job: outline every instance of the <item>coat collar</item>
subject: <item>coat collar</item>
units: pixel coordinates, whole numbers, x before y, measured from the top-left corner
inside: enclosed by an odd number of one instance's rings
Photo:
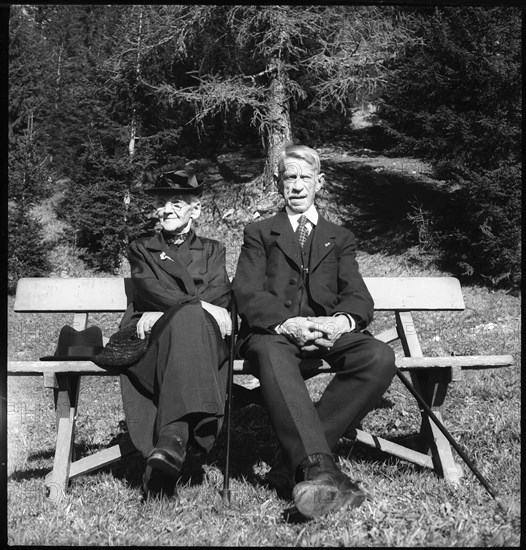
[[[303,215],[307,217],[307,220],[311,223],[313,228],[318,222],[319,214],[313,203],[306,212],[302,213],[293,213],[286,205],[285,210],[290,221],[294,229],[296,227],[300,217]]]
[[[159,232],[148,241],[145,244],[146,248],[153,251],[162,251],[166,245],[163,237],[161,232]],[[192,249],[203,249],[204,247],[202,240],[199,238],[193,229],[190,230],[190,235],[187,241],[188,247]]]

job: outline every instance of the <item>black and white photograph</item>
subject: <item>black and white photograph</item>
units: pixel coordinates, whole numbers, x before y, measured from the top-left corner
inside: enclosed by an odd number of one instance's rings
[[[385,547],[521,547],[522,45],[524,10],[519,3],[365,2],[334,4],[6,4],[1,6],[7,113],[5,191],[6,277],[6,367],[2,393],[4,543],[12,546]]]

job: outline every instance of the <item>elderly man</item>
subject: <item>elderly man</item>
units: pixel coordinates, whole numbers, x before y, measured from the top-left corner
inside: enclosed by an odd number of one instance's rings
[[[285,208],[275,216],[247,225],[234,283],[234,293],[242,323],[239,336],[239,353],[256,367],[262,395],[284,456],[287,476],[297,510],[308,518],[318,517],[344,506],[359,506],[367,494],[338,468],[331,452],[344,432],[356,426],[378,401],[390,384],[395,372],[394,353],[389,346],[361,331],[373,320],[373,301],[358,269],[355,238],[350,231],[323,219],[314,205],[315,197],[325,183],[318,154],[313,149],[299,145],[288,145],[282,152],[275,177],[278,188],[285,201]],[[301,358],[311,356],[323,358],[337,371],[315,407],[310,397],[300,367]],[[276,470],[283,471],[283,465]]]

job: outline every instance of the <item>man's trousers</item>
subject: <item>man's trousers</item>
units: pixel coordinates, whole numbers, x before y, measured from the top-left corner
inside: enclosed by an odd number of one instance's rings
[[[290,462],[290,467],[294,470],[303,459],[312,454],[319,453],[330,454],[340,438],[349,428],[356,427],[362,419],[377,403],[390,384],[395,372],[394,352],[390,346],[363,333],[344,333],[330,350],[317,353],[316,357],[323,358],[336,372],[316,406],[312,401],[300,370],[301,352],[300,348],[283,335],[263,334],[253,334],[241,345],[241,354],[254,365],[256,375],[260,381],[262,396],[278,439]]]

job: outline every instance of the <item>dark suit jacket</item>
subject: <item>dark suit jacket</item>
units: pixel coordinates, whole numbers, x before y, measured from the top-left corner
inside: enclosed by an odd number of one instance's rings
[[[174,305],[202,300],[223,307],[228,307],[230,302],[230,283],[225,266],[225,248],[220,242],[211,239],[199,237],[192,231],[187,241],[174,254],[165,243],[161,234],[151,237],[140,238],[131,243],[128,256],[135,292],[134,299],[123,316],[121,323],[121,328],[145,311],[165,311]],[[163,252],[168,258],[162,260]]]
[[[301,265],[299,245],[285,210],[272,217],[246,226],[234,283],[234,293],[242,324],[239,337],[241,342],[251,332],[273,333],[274,326],[293,316],[291,308],[301,283]],[[356,240],[350,231],[326,220],[320,215],[313,239],[309,269],[308,284],[310,295],[321,315],[331,315],[337,312],[350,313],[356,321],[358,330],[364,329],[373,319],[373,301],[359,271],[356,259]]]

